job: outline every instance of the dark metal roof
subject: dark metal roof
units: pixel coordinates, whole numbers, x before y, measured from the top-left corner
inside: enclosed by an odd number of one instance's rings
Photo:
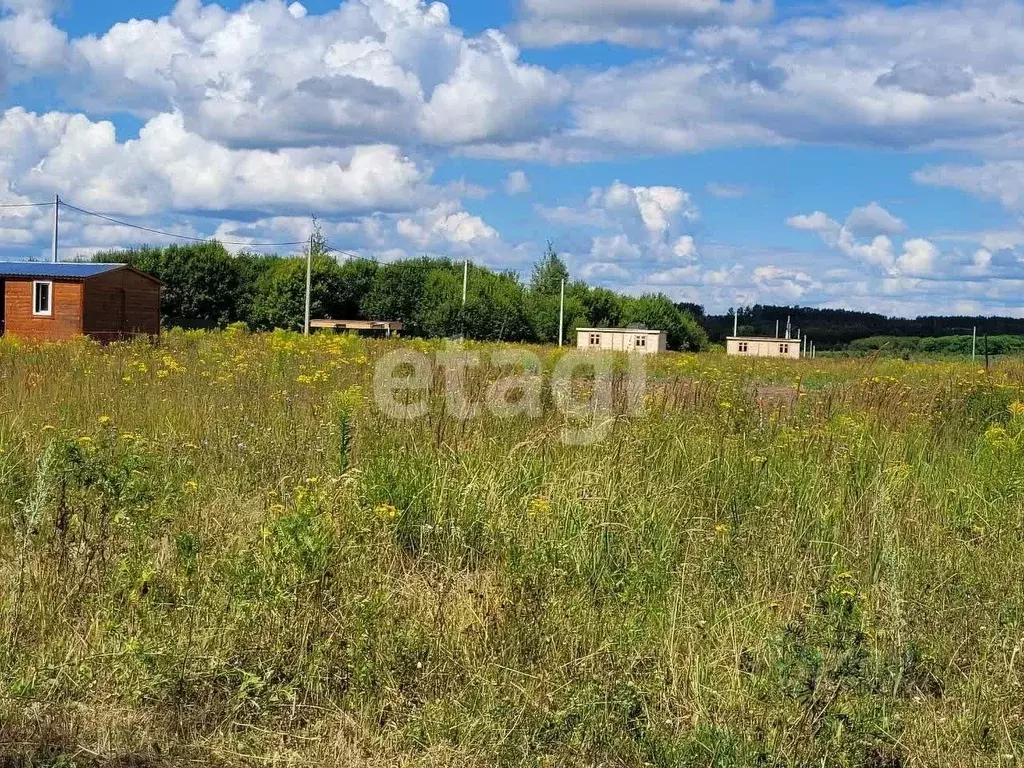
[[[124,264],[104,263],[77,263],[29,262],[0,262],[0,278],[17,277],[74,280],[83,280],[124,267]]]

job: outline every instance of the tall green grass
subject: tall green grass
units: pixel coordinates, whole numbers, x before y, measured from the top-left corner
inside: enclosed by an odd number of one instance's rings
[[[459,422],[446,410],[437,377],[427,417],[390,422],[371,403],[373,363],[401,343],[338,337],[188,333],[168,335],[160,344],[0,345],[0,545],[0,762],[36,764],[511,765],[814,766],[1010,765],[1024,754],[1020,648],[1024,640],[1024,466],[1024,368],[1003,363],[988,374],[966,365],[859,361],[747,361],[715,356],[669,355],[651,362],[647,415],[613,420],[607,439],[585,447],[561,444],[562,418],[546,395],[541,416]],[[560,353],[535,349],[550,369]],[[477,389],[498,372],[483,369]]]

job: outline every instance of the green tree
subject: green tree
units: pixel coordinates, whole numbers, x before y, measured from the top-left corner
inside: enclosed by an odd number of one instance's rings
[[[326,238],[323,233],[322,228],[316,216],[312,216],[312,232],[309,243],[304,250],[304,255],[320,256],[327,255],[329,247]]]
[[[661,294],[649,294],[636,298],[624,299],[623,312],[623,319],[626,325],[642,326],[650,329],[667,331],[668,344],[671,349],[697,351],[705,349],[708,344],[707,334],[701,326],[687,313],[681,311],[668,297]]]
[[[534,339],[542,343],[558,343],[559,315],[563,283],[569,288],[569,272],[564,262],[554,249],[553,244],[549,242],[545,254],[534,266],[525,300],[526,310]],[[578,296],[573,297],[567,289],[564,313],[565,319],[575,322],[579,317],[586,316]],[[574,326],[567,321],[564,326],[566,338],[569,338]]]
[[[457,275],[450,264],[439,264],[427,272],[424,282],[423,296],[415,313],[413,322],[419,334],[430,337],[445,338],[462,335],[461,275]]]
[[[342,263],[340,267],[340,284],[339,293],[334,302],[332,319],[362,319],[361,304],[364,298],[370,291],[373,285],[379,266],[376,262],[365,259],[351,259]]]
[[[623,301],[619,295],[610,290],[598,287],[590,289],[585,286],[581,298],[586,315],[586,322],[591,327],[619,327],[622,322]]]
[[[239,276],[238,294],[236,300],[235,320],[244,322],[254,329],[258,328],[254,314],[258,291],[258,287],[261,283],[262,276],[278,261],[278,257],[246,252],[242,252],[235,257],[235,263]]]
[[[269,264],[259,276],[255,286],[250,323],[252,327],[259,329],[282,328],[299,331],[304,325],[306,281],[306,258],[272,258]],[[338,300],[344,293],[342,270],[335,260],[327,256],[317,256],[311,261],[311,318],[335,318],[338,305]]]
[[[376,320],[401,320],[407,324],[407,333],[414,335],[422,335],[418,311],[425,295],[427,275],[438,265],[438,261],[424,257],[394,263],[381,266],[374,276],[373,284],[361,303],[361,309],[364,317]],[[448,264],[450,269],[450,262],[441,262]]]
[[[470,271],[466,305],[462,319],[467,337],[480,340],[495,341],[532,341],[533,335],[527,312],[524,289],[514,273],[495,273],[485,269],[472,267]]]
[[[534,265],[530,285],[530,291],[539,294],[549,296],[560,296],[562,282],[569,283],[569,274],[567,266],[554,249],[553,244],[549,241],[544,256]]]

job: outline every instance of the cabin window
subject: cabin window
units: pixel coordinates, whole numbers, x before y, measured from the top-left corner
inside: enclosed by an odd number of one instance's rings
[[[747,342],[739,342],[738,347],[738,353],[744,354],[748,353],[749,347]]]
[[[589,336],[589,346],[600,346],[601,342],[601,334],[597,333],[591,333]]]
[[[33,315],[40,316],[52,316],[52,282],[46,281],[33,281]]]
[[[780,354],[786,355],[789,354],[789,345],[787,344],[780,344]]]
[[[637,336],[635,340],[635,347],[640,348],[646,348],[647,342],[647,336]]]

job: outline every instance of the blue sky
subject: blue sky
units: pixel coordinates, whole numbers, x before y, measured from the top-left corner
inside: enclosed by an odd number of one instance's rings
[[[82,208],[181,235],[257,244],[303,240],[316,213],[335,247],[386,260],[428,253],[526,272],[550,238],[582,280],[634,293],[658,291],[717,310],[755,301],[866,309],[897,315],[956,312],[1024,315],[1024,51],[1024,3],[993,0],[970,2],[811,3],[762,0],[517,0],[506,2],[383,0],[225,2],[143,0],[126,6],[109,1],[0,0],[0,206],[62,198]],[[105,248],[174,241],[67,210],[62,229],[62,258],[81,258]],[[44,208],[1,208],[0,257],[39,258],[49,246],[49,212]]]

